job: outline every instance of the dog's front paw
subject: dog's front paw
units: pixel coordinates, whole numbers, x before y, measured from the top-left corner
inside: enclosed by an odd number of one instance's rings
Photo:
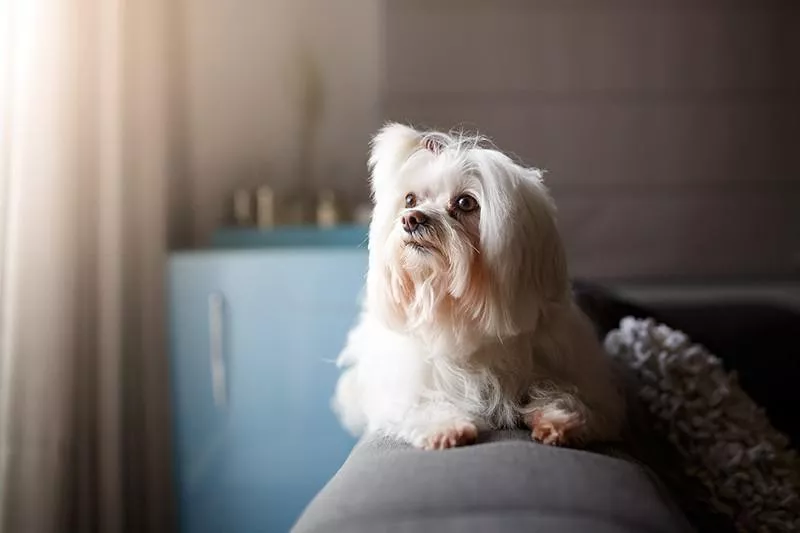
[[[478,433],[477,427],[473,424],[469,422],[458,422],[456,423],[444,425],[420,437],[414,444],[418,447],[427,450],[439,450],[472,444],[476,441]]]
[[[578,444],[581,440],[580,436],[584,421],[581,415],[557,409],[541,409],[531,413],[524,419],[532,431],[531,436],[533,440],[549,445],[560,446]]]

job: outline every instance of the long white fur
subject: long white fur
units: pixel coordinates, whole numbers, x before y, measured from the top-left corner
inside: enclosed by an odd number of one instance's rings
[[[375,204],[370,228],[369,268],[362,314],[339,358],[344,371],[337,386],[333,405],[345,426],[353,432],[380,432],[422,446],[440,432],[469,423],[480,429],[516,427],[533,411],[550,420],[576,415],[582,422],[572,440],[580,442],[618,437],[622,420],[623,402],[614,382],[610,364],[596,339],[591,325],[572,301],[564,251],[555,223],[555,208],[538,170],[522,167],[478,137],[416,130],[402,124],[387,124],[373,139],[370,161],[372,194]],[[423,236],[434,252],[423,253],[410,249],[399,219],[407,211],[403,200],[411,191],[420,202],[414,207],[427,215],[433,228]],[[473,195],[480,207],[476,227],[447,213],[448,202],[463,192]]]

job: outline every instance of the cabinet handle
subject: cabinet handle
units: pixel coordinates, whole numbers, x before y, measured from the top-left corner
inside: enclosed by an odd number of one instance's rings
[[[224,299],[222,294],[218,293],[212,293],[208,298],[209,308],[210,361],[210,366],[214,404],[219,408],[224,408],[227,404],[227,384],[226,369],[224,357]]]

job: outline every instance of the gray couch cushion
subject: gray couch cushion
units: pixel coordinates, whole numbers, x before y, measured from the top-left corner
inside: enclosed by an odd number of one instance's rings
[[[692,531],[687,522],[647,470],[627,460],[591,452],[550,447],[531,442],[525,430],[489,433],[477,445],[438,452],[416,450],[395,441],[372,437],[359,443],[341,469],[308,507],[294,528],[297,533],[423,532],[506,531],[627,533],[636,532],[666,533]]]

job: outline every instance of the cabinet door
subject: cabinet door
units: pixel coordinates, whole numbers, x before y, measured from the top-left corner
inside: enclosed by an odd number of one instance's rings
[[[342,464],[355,440],[343,431],[329,408],[338,372],[333,363],[355,319],[367,261],[365,251],[333,250],[281,251],[216,254],[173,261],[173,293],[179,306],[173,304],[176,418],[182,525],[184,533],[213,532],[287,531],[307,503]],[[203,303],[206,331],[196,332],[197,327],[187,327],[185,336],[177,331],[188,318],[203,322],[199,312],[184,310],[184,306]],[[215,386],[212,368],[222,346],[225,384]],[[176,353],[188,348],[204,355]]]
[[[211,366],[222,364],[227,353],[224,334],[229,328],[224,296],[220,290],[219,280],[224,277],[225,263],[201,254],[179,254],[171,258],[169,268],[169,323],[173,421],[173,448],[179,519],[182,533],[192,533],[206,531],[207,518],[217,516],[221,513],[220,501],[214,497],[214,489],[218,490],[227,439],[228,414],[224,396],[215,398],[214,372]],[[217,383],[217,394],[224,393]]]

